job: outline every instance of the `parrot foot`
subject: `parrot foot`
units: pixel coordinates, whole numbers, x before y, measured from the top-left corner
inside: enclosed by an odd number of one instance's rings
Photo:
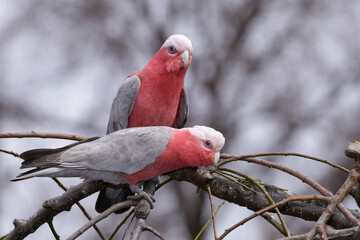
[[[154,197],[150,194],[142,190],[137,186],[130,186],[130,190],[134,193],[138,194],[134,196],[128,196],[128,199],[133,200],[137,200],[144,199],[148,201],[152,210],[154,207],[154,202],[156,201]]]

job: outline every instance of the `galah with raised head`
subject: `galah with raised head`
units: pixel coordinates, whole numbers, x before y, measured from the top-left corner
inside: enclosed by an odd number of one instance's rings
[[[78,177],[86,179],[101,180],[115,185],[122,184],[129,184],[131,191],[148,200],[152,206],[153,197],[142,191],[136,184],[148,180],[165,173],[186,167],[211,166],[219,160],[219,153],[225,143],[225,139],[221,133],[211,128],[203,126],[196,126],[189,128],[178,129],[162,126],[156,127],[141,127],[124,129],[101,137],[96,137],[60,148],[54,149],[36,149],[24,152],[20,156],[24,161],[21,168],[34,168],[16,177],[11,181],[16,181],[34,177]]]
[[[190,40],[184,35],[171,35],[165,42],[153,58],[141,69],[130,75],[121,84],[112,105],[107,130],[107,134],[121,129],[133,127],[156,126],[167,126],[177,128],[181,128],[185,126],[188,114],[188,100],[186,92],[184,88],[184,80],[186,72],[190,65],[192,57],[192,45]],[[96,203],[96,211],[102,212],[114,204],[121,201],[126,200],[127,196],[132,193],[125,187],[113,187],[109,186],[100,191],[98,199]]]

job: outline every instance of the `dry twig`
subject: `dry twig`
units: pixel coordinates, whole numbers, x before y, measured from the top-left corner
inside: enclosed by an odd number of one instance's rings
[[[80,203],[81,202],[76,202],[76,204],[88,220],[91,220],[92,218],[85,209]],[[95,223],[93,226],[95,230],[98,234],[101,239],[106,240],[105,236],[103,234],[99,228],[98,228]],[[57,184],[60,188],[61,188],[66,192],[68,189],[56,178],[52,178]]]
[[[252,219],[264,213],[276,208],[284,205],[288,203],[288,202],[297,201],[303,201],[316,200],[327,201],[327,202],[331,199],[328,197],[313,195],[311,196],[300,196],[290,197],[274,204],[264,208],[258,211],[234,225],[230,228],[225,230],[225,232],[217,239],[221,240],[222,239],[232,231],[241,225],[242,225]]]
[[[213,224],[214,238],[216,240],[217,240],[216,225],[215,216],[214,205],[212,199],[211,189],[210,188],[208,184],[207,186],[207,192],[208,194],[211,207],[211,211]]]
[[[0,133],[0,138],[49,138],[62,139],[71,140],[80,141],[88,139],[87,137],[71,134],[58,133],[54,133],[38,132],[33,131],[29,132],[16,132]]]
[[[138,202],[139,201],[130,200],[126,200],[128,201],[121,202],[114,205],[95,217],[93,218],[85,224],[70,236],[66,239],[69,240],[74,240],[92,226],[101,220],[107,217],[111,214],[121,209],[127,208],[133,206],[135,206]]]
[[[272,162],[266,160],[255,158],[241,158],[237,156],[222,154],[224,157],[229,158],[228,160],[218,163],[218,166],[220,166],[227,163],[235,161],[246,161],[252,163],[254,163],[268,167],[278,169],[291,175],[297,178],[306,183],[310,186],[312,187],[320,193],[325,196],[333,197],[333,194],[314,180],[306,176],[299,172],[285,166],[281,164]],[[357,220],[351,212],[340,203],[338,206],[339,209],[350,222],[356,222]]]
[[[53,199],[45,201],[42,208],[39,209],[38,212],[27,220],[21,220],[15,219],[14,224],[15,228],[8,234],[5,240],[9,239],[13,240],[22,239],[31,233],[35,232],[41,225],[52,220],[54,216],[58,214],[63,211],[69,211],[72,205],[84,198],[100,190],[105,186],[102,182],[90,181],[84,181],[84,182],[68,189],[68,190],[61,195]]]
[[[145,219],[138,218],[138,219],[133,231],[132,231],[130,240],[137,240],[139,239],[142,232],[145,231],[149,231],[153,233],[155,235],[162,240],[165,240],[165,238],[156,230],[150,226],[146,223]]]

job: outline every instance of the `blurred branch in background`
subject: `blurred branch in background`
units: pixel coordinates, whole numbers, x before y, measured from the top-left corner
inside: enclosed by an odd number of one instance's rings
[[[14,131],[23,132],[29,129],[62,132],[75,132],[83,136],[104,135],[111,102],[121,81],[130,72],[144,65],[167,37],[174,33],[186,34],[194,44],[193,60],[186,82],[190,100],[190,125],[208,125],[223,132],[227,140],[225,152],[230,152],[237,156],[254,152],[287,151],[304,153],[329,160],[348,169],[352,169],[352,163],[344,159],[343,149],[350,140],[360,138],[360,109],[359,58],[360,54],[359,33],[354,27],[360,25],[359,2],[350,0],[345,4],[341,1],[263,1],[257,0],[227,1],[182,1],[168,0],[161,3],[150,1],[81,0],[76,2],[59,2],[40,0],[18,1],[4,0],[0,6],[0,127],[2,132]],[[164,236],[173,234],[184,239],[194,238],[208,218],[207,196],[201,191],[198,195],[192,194],[195,190],[191,184],[172,184],[172,188],[166,191],[166,209],[154,218]],[[39,201],[44,201],[38,191],[44,187],[27,186],[27,192],[7,183],[19,165],[9,155],[0,161],[0,185],[3,192],[0,196],[0,207],[1,231],[10,231],[11,217],[20,215],[14,210],[18,199],[29,198]],[[295,159],[286,163],[290,168],[313,176],[314,180],[331,192],[337,192],[347,175],[335,168],[322,168],[323,163],[302,162]],[[293,179],[285,180],[285,174],[270,173],[267,168],[246,165],[236,162],[231,168],[239,169],[253,177],[307,195],[315,194],[308,187]],[[224,205],[225,214],[220,213],[216,216],[218,233],[228,221],[240,217]],[[271,235],[265,227],[267,222],[250,223],[254,228],[265,231],[253,231],[256,237],[263,239],[273,239],[279,237],[278,233]],[[19,152],[30,147],[15,141],[3,140],[0,149],[10,149]],[[298,223],[296,219],[286,220],[293,232],[304,232],[311,226]],[[108,224],[104,227],[104,233],[112,233],[113,227]],[[237,229],[233,236],[250,233]],[[357,196],[360,191],[355,187],[350,194]],[[205,230],[204,240],[214,234]],[[175,221],[179,228],[178,232],[171,227]],[[284,161],[278,157],[270,157],[274,161]],[[94,231],[94,239],[99,238]]]

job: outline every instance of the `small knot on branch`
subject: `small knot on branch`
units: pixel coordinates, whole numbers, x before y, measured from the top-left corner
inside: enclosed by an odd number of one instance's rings
[[[26,231],[28,220],[20,219],[14,219],[13,221],[13,225],[14,225],[16,230],[19,235],[24,235],[25,232],[26,234]]]
[[[354,159],[357,163],[360,158],[360,142],[358,141],[351,141],[348,145],[348,146],[345,151],[345,155],[353,159]]]
[[[51,209],[54,208],[55,202],[55,200],[53,199],[48,199],[50,200],[46,200],[43,204],[42,207],[47,209]]]
[[[42,207],[46,209],[50,209],[54,211],[62,211],[62,210],[66,211],[70,211],[71,209],[71,205],[67,206],[66,205],[64,210],[64,206],[61,206],[61,205],[57,199],[48,199],[50,200],[46,200],[42,205]]]
[[[21,219],[14,219],[13,223],[16,228],[17,226],[17,228],[21,227],[27,223],[27,220]]]
[[[214,176],[211,174],[216,170],[212,167],[207,168],[203,167],[198,167],[196,171],[202,179],[206,181],[207,182],[208,182],[213,179],[214,179]]]

